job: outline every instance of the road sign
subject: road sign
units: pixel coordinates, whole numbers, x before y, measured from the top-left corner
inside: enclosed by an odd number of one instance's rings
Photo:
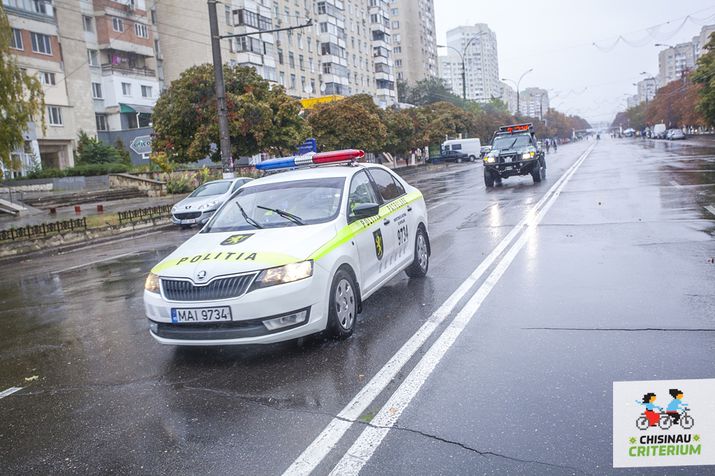
[[[315,138],[309,138],[302,144],[298,147],[298,151],[299,155],[304,155],[311,152],[317,152],[317,142]]]

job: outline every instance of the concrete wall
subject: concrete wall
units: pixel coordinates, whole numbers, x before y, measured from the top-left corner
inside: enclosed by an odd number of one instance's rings
[[[109,184],[110,188],[130,188],[137,189],[148,192],[148,196],[161,196],[166,194],[166,183],[164,182],[135,176],[127,174],[113,174],[109,176]]]
[[[74,191],[105,190],[110,188],[110,183],[108,174],[103,176],[50,178],[44,179],[31,179],[19,181],[0,181],[0,194],[8,193],[10,188],[14,192],[49,191],[57,192]]]
[[[113,131],[99,131],[97,134],[98,138],[104,142],[113,146],[115,145],[118,139],[121,141],[124,147],[130,154],[133,165],[149,165],[149,160],[144,158],[133,151],[129,147],[132,141],[135,137],[153,134],[153,128],[139,128],[137,129],[133,129]]]

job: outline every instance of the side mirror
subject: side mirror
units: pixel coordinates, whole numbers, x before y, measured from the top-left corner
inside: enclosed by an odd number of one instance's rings
[[[363,203],[355,206],[355,207],[352,211],[352,219],[359,219],[368,218],[379,215],[379,205],[374,203]]]

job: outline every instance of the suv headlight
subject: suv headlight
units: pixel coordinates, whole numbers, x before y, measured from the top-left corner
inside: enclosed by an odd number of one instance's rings
[[[262,270],[254,282],[253,289],[258,289],[275,285],[287,283],[296,281],[310,277],[313,273],[313,260],[293,263],[273,268]]]
[[[498,151],[494,150],[490,152],[484,157],[484,161],[488,163],[494,163],[499,155]]]
[[[150,272],[146,279],[145,284],[145,290],[156,294],[160,293],[160,280],[159,276],[155,274]]]

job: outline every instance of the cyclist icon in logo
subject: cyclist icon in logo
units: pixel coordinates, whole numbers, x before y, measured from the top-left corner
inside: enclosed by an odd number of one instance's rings
[[[637,404],[645,406],[646,410],[636,420],[636,427],[641,430],[646,430],[650,427],[659,427],[664,430],[668,429],[674,424],[679,425],[684,429],[691,429],[694,425],[694,419],[687,412],[690,410],[682,400],[684,394],[682,390],[676,389],[670,389],[669,392],[673,399],[663,412],[663,408],[655,404],[657,397],[655,393],[646,393],[643,397],[642,401],[636,401]],[[659,412],[655,412],[656,408]]]

